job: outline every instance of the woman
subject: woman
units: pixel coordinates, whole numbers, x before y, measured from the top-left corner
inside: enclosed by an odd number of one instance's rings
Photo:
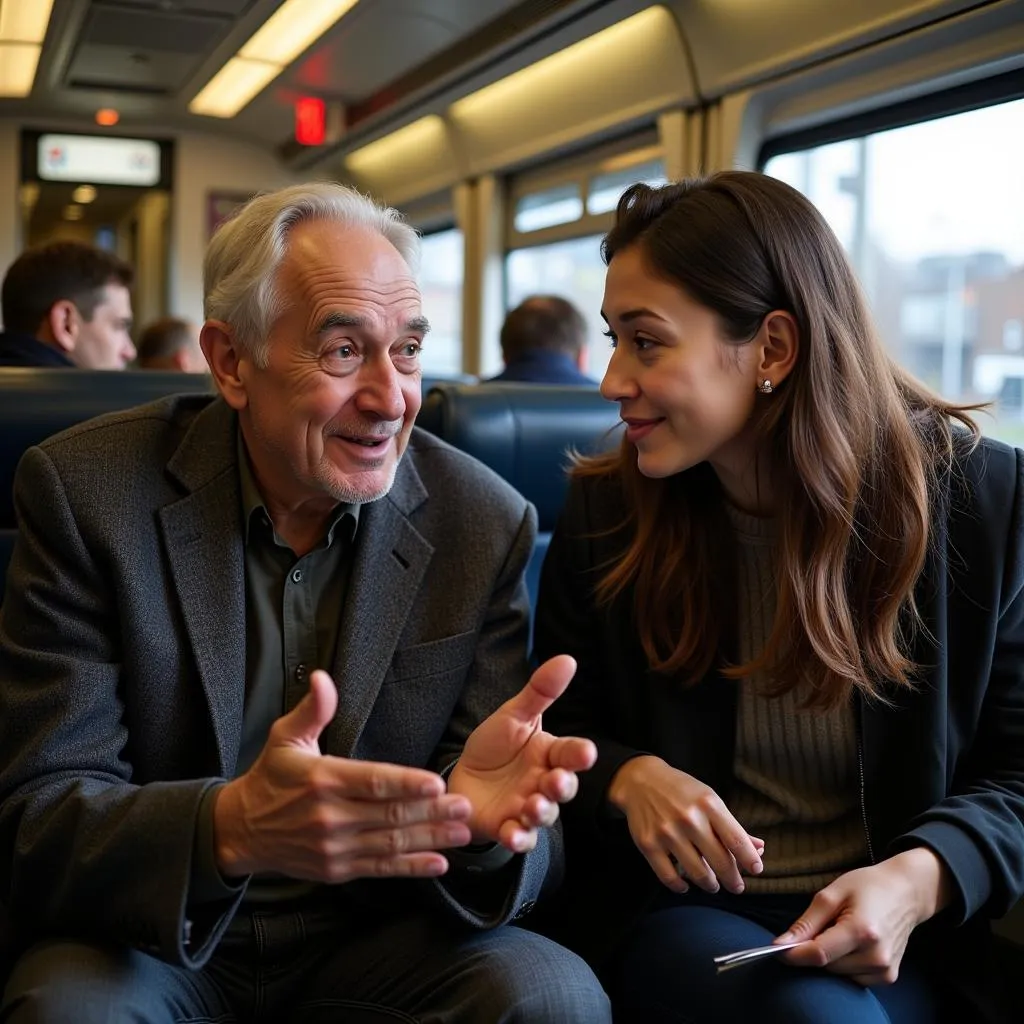
[[[550,728],[595,739],[600,757],[565,816],[569,880],[559,912],[559,937],[587,953],[603,971],[620,1019],[642,1021],[811,1021],[909,1024],[937,1019],[949,979],[991,1001],[984,918],[1003,914],[1024,891],[1024,465],[1020,452],[980,437],[967,409],[942,401],[894,365],[877,339],[851,269],[835,236],[806,198],[776,179],[731,171],[705,180],[627,190],[602,249],[608,268],[603,313],[614,350],[601,392],[619,405],[626,432],[619,450],[581,461],[545,565],[537,618],[537,656],[571,653],[580,664],[575,681],[549,716]],[[778,956],[716,976],[713,956],[774,941],[801,943]]]

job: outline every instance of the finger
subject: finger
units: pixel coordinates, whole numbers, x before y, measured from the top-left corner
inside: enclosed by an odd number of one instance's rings
[[[748,836],[753,846],[759,857],[763,857],[765,846],[764,840],[753,836]]]
[[[733,817],[723,806],[722,812],[710,816],[710,822],[721,845],[731,856],[732,864],[716,861],[713,865],[716,870],[723,869],[732,883],[731,891],[742,891],[743,886],[740,871],[756,875],[764,871],[760,855],[752,839]]]
[[[444,780],[434,773],[421,769],[381,762],[370,762],[326,755],[321,757],[310,773],[310,784],[324,795],[371,801],[385,801],[443,796],[446,788]]]
[[[693,809],[673,827],[671,851],[694,883],[709,892],[717,892],[721,886],[734,893],[743,892],[744,885],[736,858],[719,837],[722,832],[731,843],[736,844],[738,836],[747,837],[722,804],[720,811],[712,811],[712,817],[705,817],[698,809]]]
[[[660,882],[674,892],[682,894],[689,891],[689,885],[686,879],[681,876],[679,867],[673,861],[665,851],[659,848],[653,848],[648,850],[640,849]]]
[[[563,768],[569,771],[585,771],[592,767],[597,759],[597,749],[594,743],[590,740],[577,737],[559,737],[554,739],[549,748],[547,757],[549,766],[553,768]]]
[[[524,688],[504,705],[514,716],[522,721],[529,722],[541,716],[566,689],[576,670],[576,661],[568,655],[558,655],[543,663],[533,674]]]
[[[561,768],[557,768],[542,775],[538,785],[538,790],[550,800],[560,803],[565,803],[573,799],[578,791],[578,779],[574,773]]]
[[[337,857],[363,858],[394,857],[412,853],[434,851],[467,845],[473,836],[467,824],[460,822],[416,825],[403,828],[387,828],[369,829],[346,836],[343,842],[339,843],[335,851]]]
[[[673,846],[671,851],[677,862],[679,871],[685,875],[689,882],[710,893],[717,893],[722,885],[715,871],[708,862],[692,844],[684,840]]]
[[[271,730],[271,741],[280,745],[317,745],[320,734],[334,716],[338,701],[337,689],[331,677],[324,670],[315,670],[310,676],[308,691],[299,703],[287,714],[277,719]]]
[[[525,853],[534,849],[538,839],[536,829],[524,828],[521,823],[509,819],[500,826],[498,833],[498,841],[507,848],[516,853]]]
[[[823,968],[828,966],[832,971],[837,967],[840,960],[859,949],[860,941],[848,923],[842,920],[834,926],[826,929],[814,939],[805,942],[784,954],[784,958],[793,966]],[[855,970],[863,970],[862,964]]]
[[[841,906],[841,899],[831,885],[816,894],[805,912],[783,933],[776,937],[774,943],[797,942],[804,942],[815,938],[836,920]]]
[[[421,877],[426,878],[437,877],[446,873],[449,867],[448,862],[440,853],[415,853],[391,857],[362,857],[351,860],[346,860],[328,880],[335,883],[341,883],[360,878]]]
[[[553,826],[559,815],[559,807],[557,803],[549,800],[541,794],[534,794],[524,802],[523,811],[520,816],[520,821],[524,828],[540,828]]]
[[[470,801],[462,795],[446,794],[434,799],[381,801],[375,800],[346,800],[339,813],[337,827],[364,828],[401,827],[428,822],[441,822],[451,820],[466,821],[473,811]]]

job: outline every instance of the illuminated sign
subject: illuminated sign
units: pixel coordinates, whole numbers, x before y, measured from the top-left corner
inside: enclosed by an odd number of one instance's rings
[[[160,146],[155,141],[101,136],[42,134],[38,140],[38,177],[42,180],[83,182],[98,184],[152,186],[157,184],[161,176]]]
[[[298,144],[314,146],[323,144],[326,137],[326,117],[325,102],[321,99],[310,97],[303,97],[295,102],[295,137]]]

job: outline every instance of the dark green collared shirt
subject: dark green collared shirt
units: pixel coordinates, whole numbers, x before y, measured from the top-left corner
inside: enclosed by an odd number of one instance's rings
[[[332,668],[350,572],[352,544],[358,524],[360,505],[338,504],[322,542],[299,558],[276,532],[253,474],[239,433],[238,456],[245,548],[247,665],[242,738],[234,775],[241,775],[252,765],[265,743],[274,720],[294,708],[307,691],[309,673],[316,668]]]

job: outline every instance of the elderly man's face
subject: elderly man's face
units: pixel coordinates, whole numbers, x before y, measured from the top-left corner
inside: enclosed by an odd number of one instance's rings
[[[261,485],[287,504],[320,499],[357,503],[376,500],[389,491],[421,403],[420,347],[427,325],[422,315],[420,293],[407,265],[392,244],[373,231],[313,220],[299,225],[290,234],[288,252],[280,267],[276,284],[283,307],[269,337],[269,365],[261,369],[245,358],[238,368],[246,394],[243,428]]]

